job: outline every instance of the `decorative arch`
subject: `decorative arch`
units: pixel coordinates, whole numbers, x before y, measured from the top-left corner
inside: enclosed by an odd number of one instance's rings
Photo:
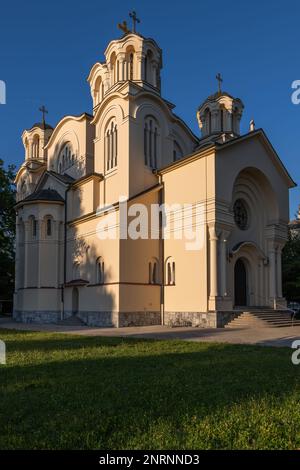
[[[231,206],[231,211],[233,212],[234,205],[237,200],[240,199],[244,200],[249,208],[250,213],[249,216],[251,219],[249,226],[254,223],[263,227],[269,222],[279,219],[279,210],[277,196],[267,176],[260,170],[254,167],[248,167],[241,170],[237,175],[234,181],[232,189]]]

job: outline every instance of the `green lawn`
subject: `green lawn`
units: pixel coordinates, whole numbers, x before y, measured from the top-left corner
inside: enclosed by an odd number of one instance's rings
[[[300,448],[300,391],[299,382],[300,366],[292,366],[290,349],[171,341],[159,341],[107,338],[87,338],[57,334],[29,333],[0,330],[0,339],[7,342],[8,364],[0,367],[0,449],[173,449],[254,449],[258,448],[279,449]]]

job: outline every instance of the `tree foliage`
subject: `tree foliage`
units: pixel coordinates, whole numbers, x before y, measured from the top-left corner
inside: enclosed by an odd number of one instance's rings
[[[300,302],[300,237],[299,233],[294,235],[292,231],[289,231],[289,239],[283,250],[282,266],[283,272],[283,295],[290,301],[296,301]]]
[[[14,269],[15,247],[15,212],[14,208],[15,200],[15,188],[14,184],[15,174],[15,169],[14,165],[9,165],[6,169],[4,166],[4,162],[0,158],[0,300],[11,300],[12,298],[14,286]]]

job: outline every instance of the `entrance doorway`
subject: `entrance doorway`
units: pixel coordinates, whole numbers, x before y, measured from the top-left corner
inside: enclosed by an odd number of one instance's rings
[[[235,306],[246,306],[247,304],[247,273],[245,264],[243,260],[242,259],[238,259],[235,265],[234,272],[234,282],[235,302]]]
[[[78,313],[79,307],[79,293],[78,288],[74,287],[72,293],[72,314],[75,315]]]

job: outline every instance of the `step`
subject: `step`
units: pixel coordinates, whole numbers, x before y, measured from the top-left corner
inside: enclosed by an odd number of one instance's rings
[[[300,326],[300,320],[292,320],[291,313],[286,310],[275,310],[263,308],[259,309],[248,310],[236,312],[235,318],[230,321],[224,328],[256,328],[269,327],[276,328],[285,327]]]

